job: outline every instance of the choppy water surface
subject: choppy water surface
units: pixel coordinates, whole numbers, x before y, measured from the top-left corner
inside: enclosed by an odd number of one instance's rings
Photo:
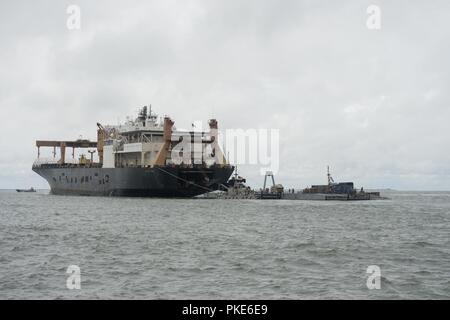
[[[74,298],[163,299],[329,299],[437,299],[450,298],[450,193],[400,192],[387,194],[393,200],[360,202],[264,201],[252,200],[180,200],[52,196],[43,191],[35,194],[21,194],[11,191],[1,191],[0,199],[0,299],[70,299]],[[381,269],[381,290],[369,290],[366,285],[367,277],[366,270],[369,265],[378,265]],[[81,269],[81,290],[68,290],[66,286],[68,265],[78,265]]]

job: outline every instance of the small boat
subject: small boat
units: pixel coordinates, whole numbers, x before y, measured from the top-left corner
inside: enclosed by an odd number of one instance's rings
[[[29,189],[16,189],[17,192],[36,192],[36,190],[32,187]]]

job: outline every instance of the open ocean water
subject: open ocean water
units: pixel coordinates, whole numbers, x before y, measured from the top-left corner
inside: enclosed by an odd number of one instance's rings
[[[393,200],[350,202],[227,200],[196,200],[54,196],[43,190],[34,194],[0,190],[0,299],[275,299],[450,299],[450,192],[394,192],[384,193]],[[70,264],[81,268],[81,289],[66,289],[67,269]],[[369,290],[366,284],[369,275],[365,272],[370,264],[381,268],[381,288]]]

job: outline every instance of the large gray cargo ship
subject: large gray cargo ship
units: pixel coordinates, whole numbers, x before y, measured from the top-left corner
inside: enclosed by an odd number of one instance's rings
[[[168,116],[158,122],[158,117],[144,106],[135,120],[128,120],[125,124],[114,126],[103,126],[97,122],[97,141],[82,140],[68,141],[36,141],[38,152],[38,158],[31,169],[48,181],[52,194],[75,195],[164,197],[191,197],[219,189],[220,185],[227,182],[235,167],[228,164],[218,143],[218,128],[216,119],[209,120],[209,132],[193,130],[176,130],[173,122]],[[40,157],[40,147],[53,147],[53,159],[44,159]],[[90,158],[83,154],[75,160],[75,151],[79,148],[89,149]],[[72,159],[66,159],[66,148],[72,148]],[[98,161],[94,161],[94,153],[97,153]],[[57,150],[59,150],[60,158],[56,158]]]

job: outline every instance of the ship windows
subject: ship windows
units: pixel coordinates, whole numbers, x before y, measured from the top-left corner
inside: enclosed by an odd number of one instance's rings
[[[73,177],[70,178],[70,183],[73,183]]]
[[[85,176],[85,182],[88,182],[89,181],[89,177],[87,176]]]
[[[75,177],[75,183],[77,183],[77,177]]]
[[[94,176],[97,177],[98,175],[98,173],[95,173]]]
[[[53,177],[53,180],[56,182],[57,181],[55,177]]]
[[[80,183],[83,183],[84,181],[84,176],[82,176],[81,179]]]

